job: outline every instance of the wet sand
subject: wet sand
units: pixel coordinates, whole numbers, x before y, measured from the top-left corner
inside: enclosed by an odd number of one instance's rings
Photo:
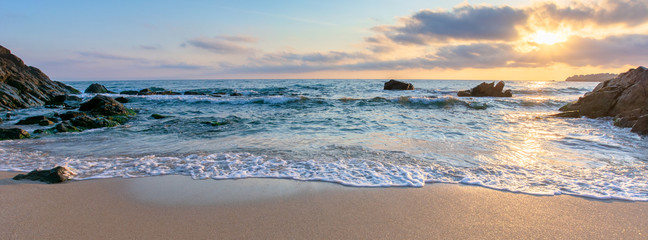
[[[307,182],[279,179],[196,180],[183,176],[171,176],[123,179],[106,179],[79,181],[50,185],[37,182],[10,180],[16,173],[0,172],[0,239],[284,239],[556,239],[648,239],[648,202],[602,201],[570,196],[535,196],[498,191],[479,187],[448,184],[430,184],[422,188],[355,188],[320,182]]]

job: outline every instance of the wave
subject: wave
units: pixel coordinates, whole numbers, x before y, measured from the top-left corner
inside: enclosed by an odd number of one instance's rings
[[[74,179],[79,180],[121,177],[125,178],[166,175],[186,175],[196,179],[232,179],[258,177],[263,178],[283,178],[310,181],[324,181],[359,187],[421,187],[428,183],[448,183],[476,185],[500,190],[539,195],[556,195],[565,194],[600,199],[618,199],[640,201],[648,201],[648,166],[608,166],[593,168],[542,165],[524,166],[502,165],[488,165],[476,167],[453,167],[430,163],[408,164],[384,163],[367,159],[343,159],[328,161],[318,160],[296,161],[270,157],[248,153],[220,153],[204,155],[195,154],[184,156],[159,156],[151,155],[139,157],[83,158],[53,156],[39,152],[22,152],[16,149],[0,149],[0,171],[28,171],[38,168],[58,165],[76,168],[80,174]]]

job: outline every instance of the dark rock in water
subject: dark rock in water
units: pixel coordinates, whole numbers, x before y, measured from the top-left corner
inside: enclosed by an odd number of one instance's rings
[[[457,95],[461,97],[466,97],[470,96],[475,97],[512,97],[511,90],[503,91],[505,84],[502,80],[495,85],[495,82],[489,83],[484,82],[475,87],[470,90],[458,91]]]
[[[80,97],[68,95],[57,95],[50,100],[45,103],[45,105],[55,105],[53,106],[61,105],[65,106],[69,104],[67,103],[75,102],[79,103],[83,100]]]
[[[36,181],[40,181],[48,183],[60,183],[68,180],[72,178],[78,174],[71,168],[59,166],[49,170],[36,170],[32,171],[27,174],[19,174],[12,178],[15,180],[22,180],[24,179]]]
[[[230,93],[230,96],[242,96],[242,94],[237,92],[234,92]]]
[[[34,116],[23,119],[18,122],[17,125],[23,125],[40,124],[40,122],[45,121],[59,122],[57,121],[59,120],[55,118],[51,118],[44,116],[40,115],[38,116]]]
[[[193,91],[188,91],[184,92],[184,95],[207,95],[208,93]]]
[[[65,113],[59,115],[62,120],[71,120],[69,119],[75,118],[81,116],[86,116],[87,114],[83,112],[71,111],[69,111]]]
[[[151,117],[155,119],[161,119],[169,117],[167,116],[166,116],[158,114],[152,114]]]
[[[21,59],[14,55],[6,48],[0,46],[0,110],[9,110],[43,105],[47,101],[51,100],[54,96],[68,94],[74,94],[79,93],[79,91],[62,83],[50,80],[48,76],[35,67],[25,65]]]
[[[70,122],[71,124],[77,127],[85,128],[86,129],[90,129],[108,127],[114,127],[119,125],[119,123],[114,121],[103,118],[94,118],[87,116],[81,116],[71,119]]]
[[[18,128],[11,128],[7,129],[0,129],[0,140],[16,139],[20,139],[29,138],[30,134],[26,131],[22,129]]]
[[[412,84],[399,81],[392,79],[384,83],[384,90],[414,90],[414,86]]]
[[[124,91],[120,92],[120,94],[127,95],[138,95],[139,92],[138,91],[134,91],[130,90],[128,91]]]
[[[646,115],[644,115],[638,118],[636,122],[632,127],[631,132],[634,132],[643,135],[648,135],[648,114]]]
[[[171,91],[167,91],[162,88],[159,88],[153,87],[151,88],[143,89],[138,92],[138,95],[183,95],[180,93]]]
[[[82,130],[75,126],[69,121],[65,121],[61,123],[56,125],[54,128],[57,132],[79,132]]]
[[[639,67],[620,74],[615,78],[602,82],[596,86],[592,92],[588,92],[584,96],[579,98],[576,102],[570,103],[560,108],[561,111],[578,111],[579,114],[590,118],[607,117],[615,117],[615,125],[622,127],[633,127],[637,124],[640,124],[637,129],[641,128],[639,119],[648,113],[648,69],[644,67]],[[638,129],[638,133],[643,134]]]
[[[54,124],[54,122],[49,120],[43,120],[38,123],[41,126],[49,126]]]
[[[115,98],[115,100],[121,103],[128,103],[129,101],[127,98],[123,97],[119,97]]]
[[[126,115],[130,113],[122,104],[111,98],[106,96],[101,95],[97,95],[89,101],[82,103],[79,110],[84,111],[88,111],[94,114],[102,115],[106,116],[121,115]]]
[[[571,118],[580,118],[581,116],[579,112],[577,111],[567,111],[569,112],[565,112],[551,115],[551,117]]]
[[[97,83],[93,83],[83,92],[88,93],[110,93],[112,92],[108,91],[106,87],[102,85]]]

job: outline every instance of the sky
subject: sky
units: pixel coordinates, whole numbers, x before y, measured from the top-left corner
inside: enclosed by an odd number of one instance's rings
[[[472,1],[388,0],[269,1],[257,0],[225,1],[172,1],[168,0],[112,1],[72,1],[0,0],[0,43],[28,64],[39,68],[55,80],[217,79],[392,79],[550,80],[562,80],[571,75],[609,72],[620,73],[641,65],[648,66],[648,0],[533,1],[529,0]]]

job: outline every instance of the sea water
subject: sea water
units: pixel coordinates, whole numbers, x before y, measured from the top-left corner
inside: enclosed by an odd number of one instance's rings
[[[162,175],[188,175],[195,179],[280,178],[334,182],[349,186],[370,187],[420,187],[431,182],[468,184],[515,192],[544,195],[566,194],[604,199],[620,199],[648,201],[648,141],[627,129],[614,127],[610,118],[593,119],[583,118],[570,119],[548,117],[561,106],[576,99],[595,87],[596,83],[507,81],[507,88],[512,88],[513,98],[476,98],[455,96],[458,91],[472,88],[482,81],[411,80],[417,89],[413,91],[383,91],[384,80],[304,80],[173,80],[145,81],[101,81],[110,90],[116,92],[154,87],[177,92],[197,91],[208,95],[161,95],[139,96],[107,94],[112,97],[124,96],[130,100],[124,105],[138,112],[137,117],[119,127],[88,130],[80,133],[34,134],[35,139],[0,141],[0,170],[24,171],[61,165],[76,168],[79,173],[77,180],[119,177],[140,177]],[[67,110],[38,107],[12,111],[13,119],[2,123],[2,127],[10,127],[24,117],[55,112],[62,113]],[[81,91],[93,82],[65,82]],[[44,126],[21,126],[31,132]],[[168,118],[153,119],[150,114],[162,114]],[[95,94],[79,94],[86,101]]]

